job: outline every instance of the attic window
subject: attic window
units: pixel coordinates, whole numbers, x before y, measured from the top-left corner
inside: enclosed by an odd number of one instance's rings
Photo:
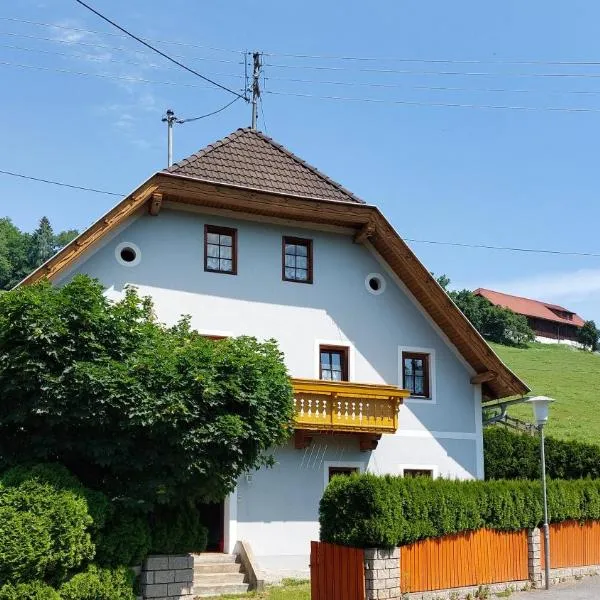
[[[133,267],[139,264],[141,257],[141,251],[135,244],[128,242],[119,243],[115,250],[115,256],[117,260],[122,266]]]
[[[237,275],[237,230],[230,228],[209,225],[205,225],[205,238],[204,267],[205,271]]]
[[[312,240],[292,237],[283,237],[282,260],[282,280],[289,281],[312,284],[313,280],[313,269]]]

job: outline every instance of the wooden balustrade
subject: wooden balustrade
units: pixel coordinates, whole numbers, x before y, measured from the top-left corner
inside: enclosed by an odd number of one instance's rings
[[[398,427],[398,415],[399,407],[405,397],[409,397],[409,392],[394,386],[384,385],[300,379],[293,379],[296,428],[305,430],[320,431],[371,433],[394,433]]]

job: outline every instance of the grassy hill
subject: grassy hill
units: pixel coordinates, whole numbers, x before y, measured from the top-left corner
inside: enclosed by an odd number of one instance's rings
[[[525,349],[507,347],[496,344],[491,344],[503,361],[520,377],[525,381],[535,394],[546,395],[555,399],[556,403],[552,405],[547,430],[548,434],[563,439],[573,439],[600,444],[600,355],[584,352],[565,345],[541,344],[533,344]],[[532,412],[530,406],[515,406],[508,411],[510,415],[532,422]]]

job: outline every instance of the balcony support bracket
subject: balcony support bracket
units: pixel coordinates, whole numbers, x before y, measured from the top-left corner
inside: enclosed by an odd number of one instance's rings
[[[381,439],[381,434],[372,434],[364,433],[359,436],[360,451],[363,452],[375,450],[377,448],[379,440]]]
[[[309,431],[304,429],[295,429],[294,436],[295,449],[304,449],[310,446],[313,438],[314,432]]]

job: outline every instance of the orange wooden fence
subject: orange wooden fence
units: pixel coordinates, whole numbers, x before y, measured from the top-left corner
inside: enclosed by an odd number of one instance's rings
[[[401,548],[401,578],[402,592],[420,592],[499,582],[522,581],[528,579],[528,548],[526,531],[512,532],[503,532],[483,529],[477,531],[421,541]]]
[[[364,600],[365,596],[364,567],[364,550],[339,546],[322,542],[311,542],[311,556],[310,560],[311,576],[311,600]]]
[[[557,568],[574,567],[600,564],[600,522],[594,521],[582,523],[575,521],[568,521],[560,523],[550,524],[550,558],[551,568]],[[545,553],[542,530],[541,541],[541,564],[545,565]]]

